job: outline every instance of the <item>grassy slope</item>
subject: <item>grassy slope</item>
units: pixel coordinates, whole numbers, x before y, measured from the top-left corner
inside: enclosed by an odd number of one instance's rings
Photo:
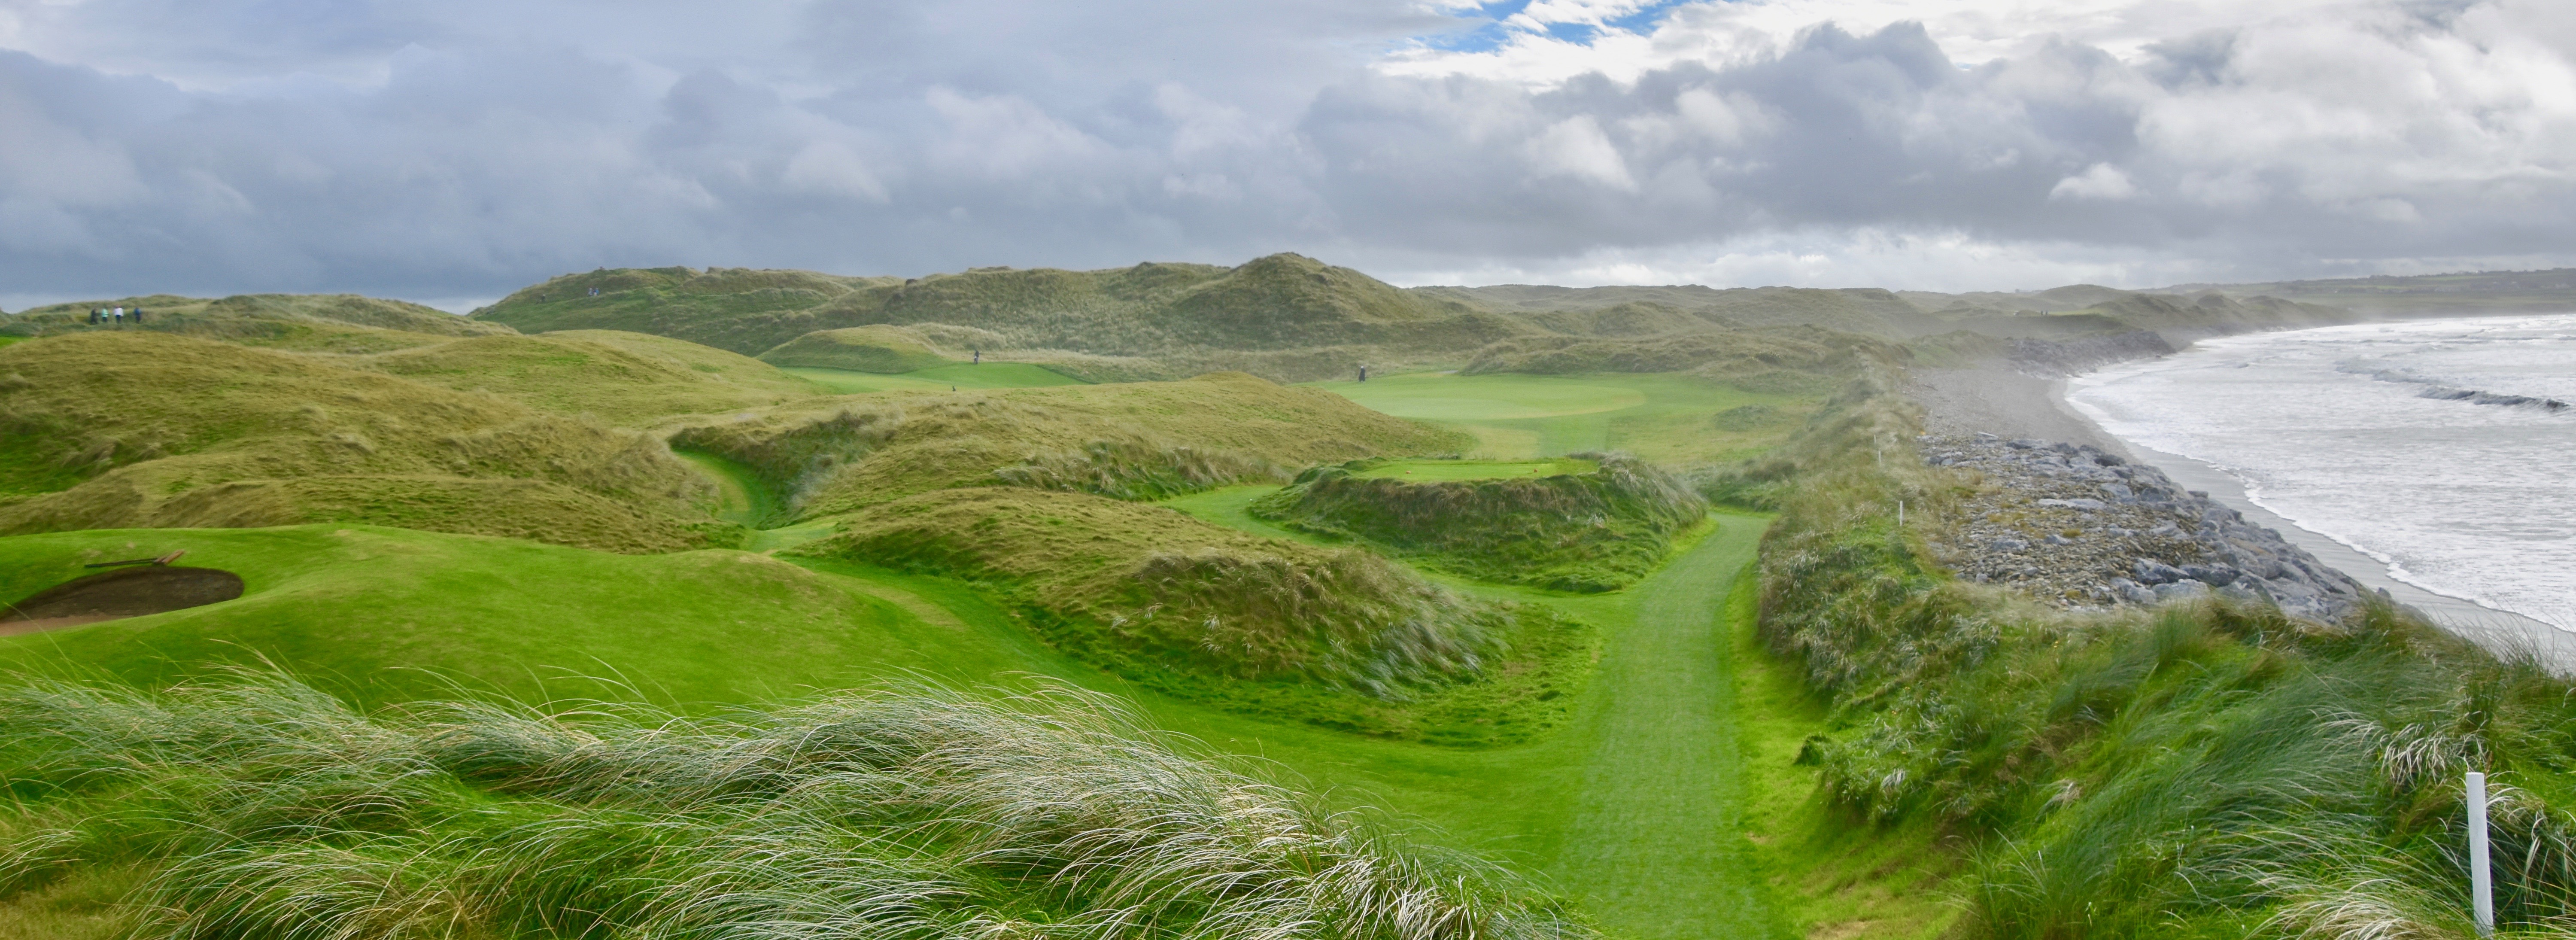
[[[1764,897],[1746,847],[1702,824],[1709,812],[1759,828],[1766,821],[1734,809],[1725,766],[1738,753],[1790,754],[1810,728],[1802,714],[1730,725],[1723,681],[1733,663],[1713,612],[1761,529],[1760,519],[1729,515],[1717,530],[1646,582],[1622,594],[1577,598],[1452,582],[1490,596],[1555,605],[1607,630],[1603,667],[1627,692],[1607,695],[1608,681],[1577,698],[1577,724],[1537,745],[1476,751],[1364,739],[1306,726],[1263,721],[1148,694],[1142,699],[1160,721],[1226,750],[1268,757],[1305,776],[1423,818],[1446,830],[1443,842],[1504,853],[1582,895],[1625,898],[1652,884],[1634,907],[1596,907],[1596,916],[1642,935],[1727,937],[1773,933],[1784,914],[1741,902]],[[674,698],[737,698],[811,681],[860,681],[913,668],[970,679],[1028,671],[1135,694],[1127,685],[1038,646],[1006,613],[961,584],[826,561],[806,561],[848,592],[880,597],[898,613],[882,621],[897,638],[843,655],[786,656],[728,633],[679,646],[656,643],[658,625],[712,617],[741,602],[744,588],[709,589],[709,577],[773,569],[753,562],[685,568],[680,560],[739,557],[728,552],[637,559],[527,545],[503,551],[437,552],[415,545],[454,537],[360,529],[404,547],[358,564],[332,564],[305,548],[265,556],[282,571],[294,567],[317,593],[341,599],[305,605],[301,629],[316,642],[281,658],[399,683],[429,680],[368,670],[439,646],[343,654],[349,631],[334,608],[374,613],[364,627],[429,606],[407,578],[378,576],[378,565],[420,565],[453,580],[437,597],[488,595],[491,603],[447,608],[441,635],[488,634],[524,657],[492,672],[505,688],[534,689],[530,668],[542,663],[594,674],[615,666],[649,686],[675,687]],[[255,605],[238,603],[11,641],[11,649],[65,649],[148,676],[196,651],[243,657],[266,644],[228,644],[257,626]],[[189,560],[215,564],[229,552],[233,569],[251,575],[259,553],[222,543],[270,537],[258,532],[75,533],[0,540],[0,551],[42,540],[98,539],[101,550],[143,537],[207,540]],[[565,586],[596,587],[595,608],[644,626],[640,640],[627,623],[583,624],[568,597],[560,616],[533,618],[568,637],[554,644],[513,610],[522,604],[546,605]],[[1590,788],[1626,789],[1647,796],[1646,813],[1583,802]],[[143,643],[126,629],[185,617],[194,626]],[[1201,493],[1193,504],[1243,502],[1263,487]],[[1699,742],[1660,740],[1676,712]],[[1771,768],[1801,791],[1801,768]],[[817,679],[743,681],[762,672]],[[1690,778],[1716,781],[1716,790],[1674,785]],[[1795,887],[1814,877],[1801,867],[1783,881]],[[1593,844],[1625,847],[1612,853],[1579,850]],[[1224,521],[1257,531],[1238,511]],[[1725,865],[1701,870],[1713,853]]]
[[[885,325],[811,331],[759,354],[762,361],[783,367],[811,367],[886,374],[906,373],[958,363],[932,348],[919,333]]]
[[[1805,324],[1899,338],[1937,330],[1915,305],[1886,290],[1864,288],[1833,290],[1779,287],[1716,289],[1696,285],[1575,288],[1523,285],[1485,287],[1430,287],[1413,289],[1415,293],[1482,304],[1495,309],[1531,314],[1556,311],[1600,311],[1631,304],[1653,304],[1681,311],[1707,321],[1758,326]]]
[[[1354,477],[1366,479],[1383,478],[1417,482],[1519,479],[1535,475],[1582,474],[1596,472],[1600,466],[1598,461],[1581,459],[1563,459],[1528,461],[1502,461],[1426,459],[1381,461],[1352,473]]]
[[[895,374],[882,374],[841,369],[813,367],[782,367],[782,371],[821,385],[839,394],[856,394],[889,391],[932,391],[1043,387],[1084,384],[1082,380],[1031,363],[993,362],[978,365],[970,364],[948,365]]]
[[[1806,686],[1796,664],[1773,653],[1760,642],[1757,579],[1744,575],[1735,581],[1727,599],[1727,662],[1733,674],[1745,801],[1742,811],[1758,863],[1786,917],[1813,936],[1852,940],[1935,940],[1944,936],[1961,915],[1946,885],[1965,863],[1955,852],[1942,849],[1938,826],[1921,825],[1878,830],[1857,827],[1819,795],[1817,770],[1797,762],[1810,737],[1833,726],[1829,702]]]
[[[252,530],[107,530],[0,538],[0,595],[17,598],[76,575],[85,561],[186,549],[186,564],[230,570],[245,577],[246,594],[236,601],[55,632],[0,638],[0,663],[22,669],[62,660],[146,684],[174,680],[206,663],[272,660],[371,704],[439,696],[447,677],[521,697],[629,695],[580,677],[625,677],[640,692],[667,703],[744,702],[859,684],[913,672],[984,682],[1016,670],[1067,671],[1068,662],[1047,653],[1019,629],[962,632],[952,606],[989,619],[1000,615],[953,590],[857,566],[833,565],[829,576],[748,552],[714,551],[636,557],[497,539],[360,526],[301,526]]]
[[[981,486],[921,494],[853,513],[829,539],[797,547],[794,554],[855,559],[984,582],[1052,644],[1153,689],[1233,709],[1377,735],[1467,745],[1524,739],[1562,720],[1562,695],[1580,688],[1590,647],[1589,631],[1531,612],[1472,603],[1368,552],[1256,537],[1161,507],[1088,495]]]
[[[707,485],[654,441],[593,422],[547,414],[496,396],[455,391],[310,357],[158,332],[84,332],[0,349],[0,498],[0,531],[23,532],[149,526],[253,526],[325,521],[353,521],[520,537],[628,551],[674,551],[734,538],[698,509]]]
[[[966,345],[1004,359],[1041,362],[1089,378],[1177,378],[1206,371],[1239,370],[1287,380],[1349,374],[1360,364],[1459,359],[1492,340],[1534,332],[1536,328],[1459,303],[1403,292],[1365,275],[1293,255],[1273,255],[1235,267],[1155,264],[1096,271],[984,268],[905,281],[830,277],[806,272],[672,269],[600,271],[557,278],[515,293],[474,317],[533,331],[576,328],[624,329],[682,338],[753,356],[817,331],[884,325],[939,339],[936,351],[954,360]],[[998,339],[1001,348],[964,337]]]
[[[620,425],[639,426],[670,415],[731,412],[816,397],[833,390],[742,355],[657,336],[611,331],[567,331],[533,336],[499,335],[466,339],[369,357],[362,362],[372,368],[428,384],[460,390],[488,391],[549,411],[567,414],[588,413]]]
[[[351,295],[266,295],[238,295],[214,300],[164,295],[50,305],[0,317],[0,333],[28,336],[89,332],[148,332],[175,333],[263,347],[333,353],[362,354],[434,344],[459,337],[512,333],[502,324],[477,322],[416,304]],[[92,325],[86,321],[90,311],[118,306],[144,308],[148,315],[142,324]]]
[[[1664,374],[1551,375],[1497,374],[1467,376],[1416,372],[1358,382],[1327,382],[1310,386],[1334,392],[1370,408],[1397,416],[1438,422],[1473,434],[1479,444],[1470,457],[1517,460],[1588,451],[1623,451],[1668,467],[1744,457],[1779,443],[1813,410],[1813,399],[1799,395],[1755,393],[1684,375]],[[1719,426],[1715,414],[1745,405],[1765,405],[1775,409],[1769,420],[1745,430]]]
[[[1256,514],[1293,528],[1361,541],[1381,551],[1439,569],[1487,580],[1585,592],[1617,589],[1652,569],[1670,554],[1673,536],[1700,521],[1706,508],[1703,498],[1656,466],[1621,454],[1591,454],[1595,468],[1551,475],[1520,474],[1497,478],[1436,480],[1353,474],[1351,465],[1320,467],[1304,472],[1289,487],[1251,507]]]
[[[1466,442],[1457,435],[1379,414],[1318,391],[1281,387],[1250,376],[1220,374],[1179,382],[945,392],[894,392],[827,403],[829,408],[797,405],[757,412],[755,421],[728,420],[685,428],[671,439],[675,446],[722,455],[748,467],[793,515],[809,518],[848,512],[926,490],[1000,482],[1124,497],[1167,495],[1225,481],[1285,479],[1286,469],[1359,457],[1453,452]]]

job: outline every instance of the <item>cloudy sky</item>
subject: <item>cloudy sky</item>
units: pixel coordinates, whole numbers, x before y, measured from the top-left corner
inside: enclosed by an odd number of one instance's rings
[[[1111,267],[1148,259],[1218,262],[1292,250],[1406,283],[1681,283],[2001,289],[2576,265],[2576,4],[2561,0],[1264,0],[619,0],[0,0],[0,305],[148,292],[357,291],[461,306],[567,270],[676,264],[911,275],[983,265]]]

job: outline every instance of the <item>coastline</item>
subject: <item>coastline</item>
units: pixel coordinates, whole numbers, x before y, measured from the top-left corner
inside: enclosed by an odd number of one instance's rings
[[[2157,469],[2182,487],[2206,493],[2211,501],[2242,514],[2245,523],[2274,530],[2282,540],[2306,552],[2344,576],[2422,614],[2441,628],[2500,654],[2529,651],[2560,670],[2576,670],[2576,634],[2517,613],[2485,607],[2397,579],[2390,574],[2387,564],[2329,536],[2306,529],[2251,500],[2239,480],[2202,461],[2141,446],[2111,434],[2069,399],[2067,378],[2035,376],[1999,365],[1965,369],[1917,369],[1909,374],[1906,392],[1925,409],[1926,430],[1935,435],[1966,436],[1982,431],[2007,437],[2034,438],[2087,446]]]

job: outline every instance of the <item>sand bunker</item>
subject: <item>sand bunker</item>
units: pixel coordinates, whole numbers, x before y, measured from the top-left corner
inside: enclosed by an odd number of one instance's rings
[[[164,567],[155,565],[112,570],[79,578],[50,588],[0,610],[0,635],[20,634],[188,608],[237,598],[245,591],[242,579],[231,572],[205,568]]]

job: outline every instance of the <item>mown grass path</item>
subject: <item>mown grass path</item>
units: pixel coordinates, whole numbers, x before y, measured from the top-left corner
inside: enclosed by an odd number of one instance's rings
[[[1582,597],[1442,579],[1456,587],[1502,599],[1549,604],[1602,629],[1602,650],[1596,673],[1568,725],[1529,745],[1475,751],[1380,741],[1165,704],[1151,706],[1164,723],[1222,748],[1265,757],[1350,798],[1420,818],[1443,832],[1436,840],[1507,859],[1576,899],[1615,936],[1642,938],[1754,938],[1792,935],[1745,837],[1745,748],[1737,721],[1733,630],[1752,626],[1730,622],[1727,600],[1754,557],[1767,517],[1719,513],[1713,530],[1684,546],[1666,566],[1623,592]],[[1187,497],[1167,503],[1206,519],[1267,535],[1299,537],[1247,516],[1242,507],[1267,487],[1244,487]]]
[[[1610,633],[1579,726],[1568,731],[1589,745],[1555,874],[1567,889],[1581,892],[1604,924],[1634,937],[1757,937],[1787,932],[1772,906],[1743,834],[1743,784],[1727,626],[1723,618],[1726,596],[1752,560],[1760,524],[1739,516],[1721,523],[1722,536],[1705,539],[1619,599],[1625,615],[1601,618]]]

